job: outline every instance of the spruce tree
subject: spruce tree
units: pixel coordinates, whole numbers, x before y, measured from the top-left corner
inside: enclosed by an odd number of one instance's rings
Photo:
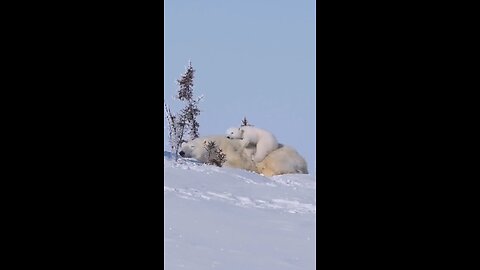
[[[185,141],[185,133],[188,132],[191,140],[199,137],[199,124],[196,118],[200,113],[200,109],[198,108],[198,104],[202,97],[194,99],[193,96],[193,82],[195,69],[194,70],[190,61],[186,71],[177,81],[179,86],[175,98],[186,103],[185,107],[177,114],[173,114],[166,103],[165,106],[166,117],[168,122],[169,134],[169,141],[172,151],[175,156],[175,160],[178,160],[178,153],[182,143]]]
[[[193,82],[195,70],[194,71],[193,67],[190,61],[185,73],[181,75],[181,78],[177,80],[179,87],[177,97],[178,99],[187,103],[185,107],[182,111],[182,114],[186,117],[186,121],[188,125],[189,129],[190,138],[191,140],[199,137],[199,124],[196,118],[200,113],[198,106],[198,104],[202,97],[193,100]]]

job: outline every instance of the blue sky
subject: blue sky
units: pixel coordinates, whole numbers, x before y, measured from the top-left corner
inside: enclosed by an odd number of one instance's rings
[[[245,116],[253,125],[273,132],[280,142],[294,147],[307,161],[311,173],[315,172],[315,145],[316,131],[315,122],[316,70],[315,1],[311,0],[296,1],[292,0],[240,0],[236,1],[218,0],[164,0],[164,85],[165,101],[171,106],[180,102],[172,100],[177,88],[176,81],[184,71],[190,59],[196,72],[194,92],[196,96],[205,95],[199,107],[202,111],[199,119],[201,136],[223,134],[227,128],[240,125],[241,119]]]

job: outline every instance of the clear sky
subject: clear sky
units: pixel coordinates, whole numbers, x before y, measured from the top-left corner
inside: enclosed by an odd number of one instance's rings
[[[176,81],[184,71],[190,59],[195,70],[194,95],[205,95],[199,106],[202,111],[199,119],[201,136],[223,134],[227,128],[240,125],[244,115],[255,126],[271,131],[281,143],[294,147],[307,161],[310,173],[315,173],[316,150],[315,104],[316,88],[316,28],[315,0],[164,0],[164,78],[165,101],[171,106],[180,103],[172,99],[176,92],[177,86]],[[164,141],[164,146],[168,148],[167,137]]]

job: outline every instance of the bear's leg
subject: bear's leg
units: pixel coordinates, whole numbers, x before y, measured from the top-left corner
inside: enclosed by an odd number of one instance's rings
[[[251,160],[251,161],[255,162],[254,155],[255,157],[256,151],[256,145],[253,144],[249,141],[245,139],[242,139],[241,142],[241,147],[243,150]]]
[[[254,161],[254,156],[256,152],[256,151],[255,147],[247,147],[249,148],[244,148],[244,152],[245,152],[247,157],[249,157],[251,161]]]
[[[256,152],[254,156],[254,161],[257,163],[261,162],[272,150],[271,147],[269,147],[261,143],[260,143],[258,144],[257,145]]]
[[[265,167],[260,170],[260,174],[264,175],[265,176],[270,177],[276,175],[273,170],[267,167]]]

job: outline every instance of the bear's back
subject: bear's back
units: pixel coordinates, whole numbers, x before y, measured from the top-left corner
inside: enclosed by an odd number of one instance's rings
[[[308,174],[307,164],[305,160],[294,148],[280,144],[278,149],[275,150],[268,155],[267,155],[265,159],[256,166],[259,172],[267,176],[277,175],[284,174],[295,174],[297,173]]]
[[[217,135],[213,136],[208,136],[203,138],[204,140],[209,141],[214,141],[217,146],[225,152],[226,151],[236,151],[240,148],[240,144],[239,140],[235,139],[229,139],[225,137],[227,136],[220,136]]]
[[[223,135],[219,136],[215,135],[213,136],[208,136],[200,138],[204,141],[214,141],[217,146],[226,156],[226,162],[223,164],[228,167],[238,168],[247,170],[256,171],[256,167],[246,153],[242,147],[241,143],[239,139],[229,139]]]

